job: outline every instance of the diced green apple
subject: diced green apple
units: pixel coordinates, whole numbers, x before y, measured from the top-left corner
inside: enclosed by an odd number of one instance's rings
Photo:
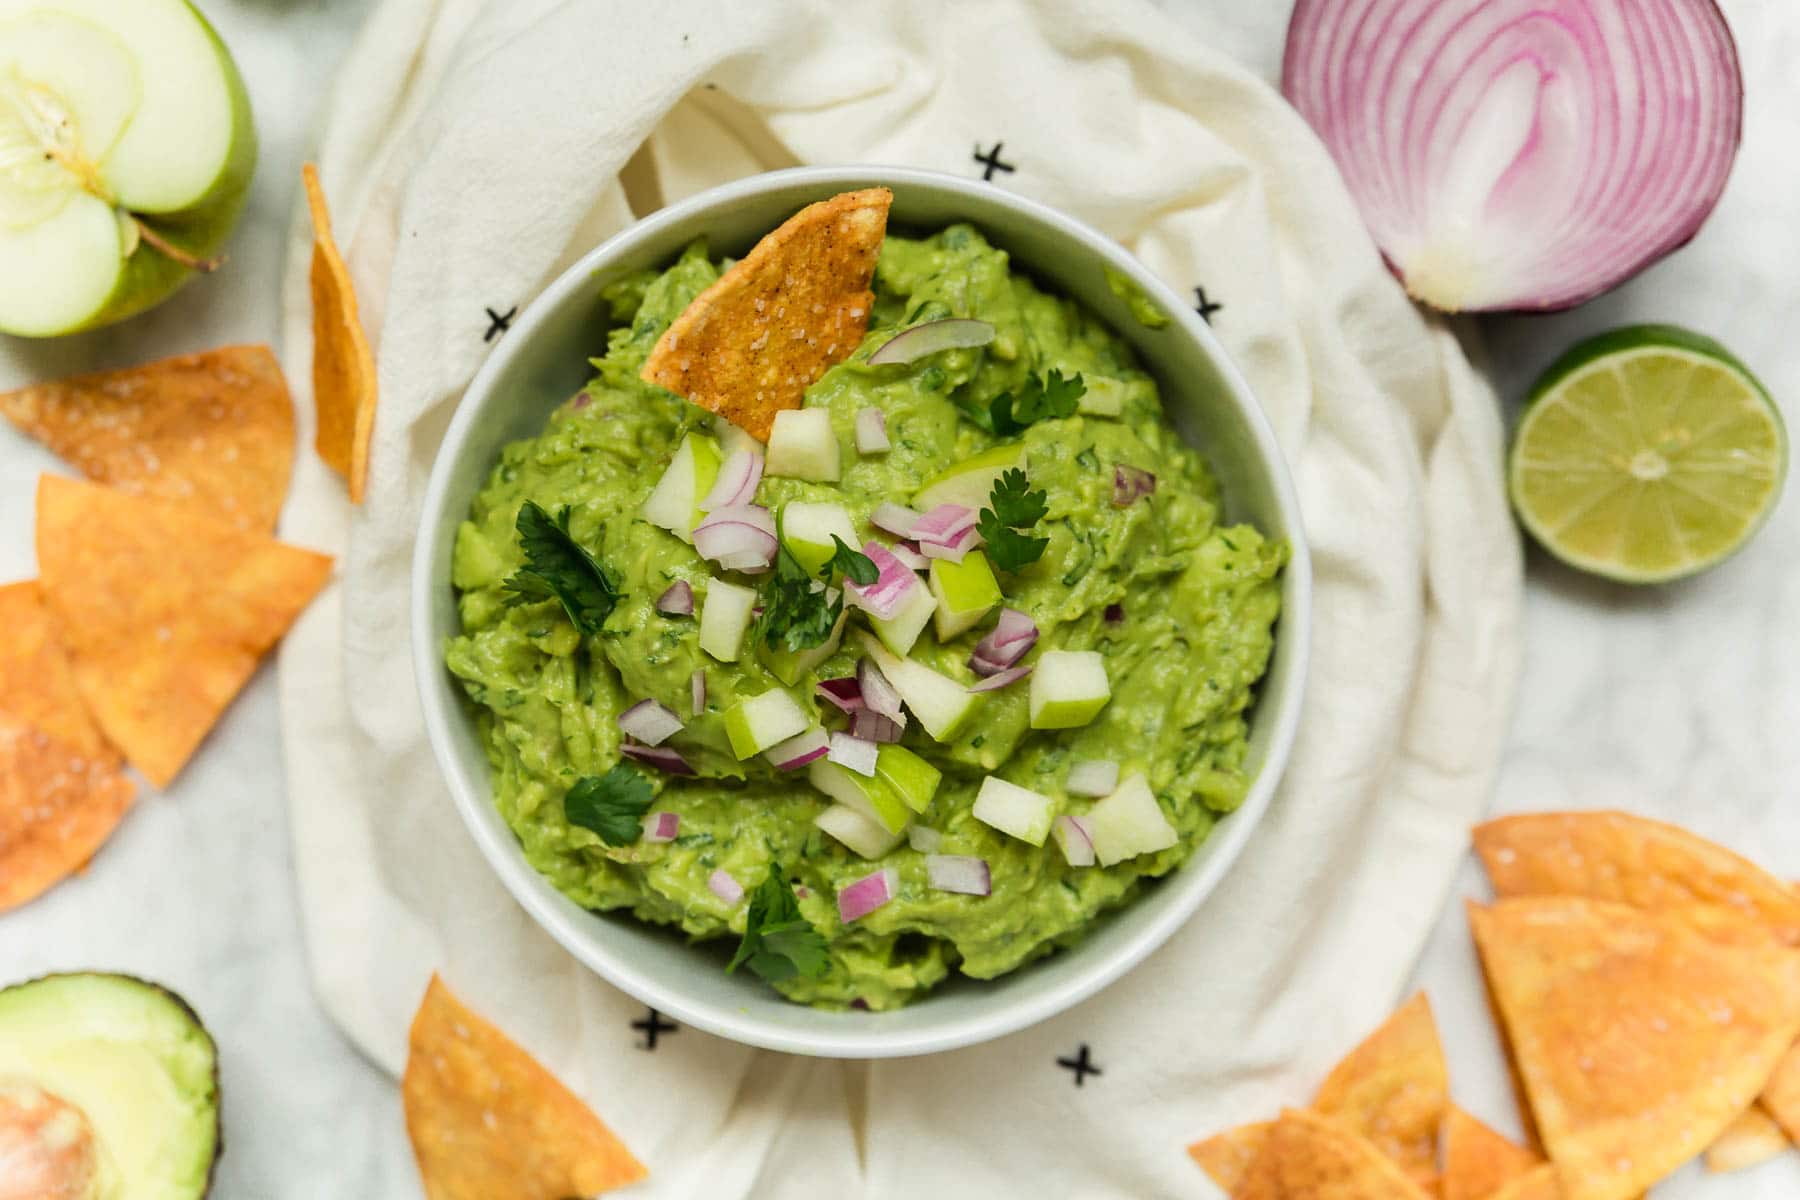
[[[1087,818],[1095,855],[1101,866],[1106,867],[1140,854],[1158,851],[1177,844],[1178,835],[1165,816],[1142,774],[1135,774],[1125,780],[1113,794],[1095,804]]]
[[[912,813],[902,796],[879,776],[866,778],[830,760],[817,760],[808,766],[808,777],[813,786],[839,803],[847,806],[880,824],[886,832],[897,834],[903,832],[911,820]]]
[[[883,857],[898,845],[903,835],[889,831],[878,822],[856,809],[844,804],[834,804],[814,819],[814,823],[825,832],[865,859],[875,860]]]
[[[1052,798],[989,775],[983,781],[972,810],[972,815],[978,820],[1002,832],[1036,846],[1042,846],[1049,835],[1055,816],[1055,807]]]
[[[989,503],[993,486],[1006,470],[1027,468],[1027,452],[1023,441],[999,445],[954,465],[928,480],[915,495],[912,506],[923,512],[929,512],[940,504],[956,504],[978,510]]]
[[[878,750],[876,768],[876,778],[889,786],[913,812],[923,814],[929,806],[942,778],[941,772],[917,755],[897,744],[882,744]]]
[[[689,433],[684,438],[663,475],[644,503],[641,516],[648,522],[673,533],[685,542],[693,543],[692,531],[706,515],[697,507],[712,487],[722,460],[718,445],[713,439],[703,434]]]
[[[743,700],[725,711],[724,726],[733,754],[739,761],[743,761],[805,731],[811,723],[805,711],[788,693],[780,689],[772,690]]]
[[[702,650],[721,661],[735,663],[741,654],[745,634],[750,623],[757,594],[753,589],[714,578],[708,581],[702,603],[699,627],[699,644]]]
[[[749,450],[759,456],[765,455],[765,447],[755,437],[723,417],[715,414],[711,423],[714,438],[718,445],[721,459],[728,458],[738,450]]]
[[[786,686],[795,686],[805,674],[813,670],[838,650],[848,614],[848,609],[841,611],[828,639],[818,647],[799,651],[771,647],[765,642],[759,644],[757,651],[759,657],[770,672]]]
[[[931,590],[922,583],[910,589],[892,617],[883,619],[868,613],[869,623],[884,645],[897,655],[905,655],[912,649],[925,626],[930,622],[937,608],[937,601]]]
[[[1096,376],[1085,378],[1085,390],[1078,400],[1078,411],[1086,415],[1116,417],[1121,414],[1128,386],[1122,381]]]
[[[930,736],[941,742],[951,740],[985,701],[985,693],[972,693],[962,684],[910,659],[896,657],[873,638],[863,635],[861,641],[905,705]]]
[[[780,527],[782,542],[807,573],[815,575],[836,554],[835,536],[852,549],[858,549],[861,544],[847,510],[840,504],[793,501],[782,506]]]
[[[831,483],[839,479],[840,457],[837,439],[832,427],[829,410],[822,408],[805,408],[776,412],[767,450],[765,469],[768,475]]]
[[[1090,722],[1110,700],[1110,686],[1102,654],[1095,651],[1047,651],[1040,655],[1030,680],[1029,723],[1033,729],[1058,729],[1079,727]]]
[[[970,550],[960,563],[940,558],[932,559],[929,570],[930,588],[936,600],[935,630],[939,641],[946,641],[974,627],[1004,597],[987,557],[980,550]]]

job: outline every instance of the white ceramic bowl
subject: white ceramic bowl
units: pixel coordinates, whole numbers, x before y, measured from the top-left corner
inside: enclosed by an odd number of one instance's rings
[[[474,379],[449,426],[430,477],[413,567],[412,642],[427,729],[456,805],[485,856],[516,899],[564,947],[605,979],[679,1022],[745,1043],[790,1052],[839,1057],[904,1056],[966,1046],[1021,1029],[1075,1004],[1127,973],[1185,922],[1224,876],[1270,802],[1296,730],[1307,656],[1310,619],[1310,570],[1298,503],[1272,433],[1242,378],[1191,307],[1114,242],[1067,216],[989,184],[930,172],[872,167],[815,167],[774,172],[722,186],[657,212],[591,251],[529,304]],[[633,269],[665,265],[692,239],[705,234],[715,252],[739,254],[800,207],[839,192],[879,184],[893,188],[892,225],[927,230],[970,220],[1046,288],[1080,299],[1132,344],[1158,382],[1173,421],[1221,477],[1229,518],[1248,521],[1292,546],[1274,658],[1253,711],[1249,767],[1255,780],[1247,800],[1184,865],[1123,909],[1099,919],[1079,945],[991,982],[953,978],[931,995],[896,1013],[824,1012],[788,1003],[749,972],[725,974],[722,954],[624,914],[597,915],[570,902],[532,869],[492,804],[490,777],[470,707],[442,661],[442,645],[460,629],[449,577],[455,531],[506,442],[538,433],[549,413],[588,379],[588,357],[603,351],[606,320],[599,286]],[[1104,268],[1125,274],[1173,319],[1164,329],[1145,329],[1108,288]]]

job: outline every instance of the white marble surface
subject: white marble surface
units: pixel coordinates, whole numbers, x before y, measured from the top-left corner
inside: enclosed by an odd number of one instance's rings
[[[222,1044],[228,1144],[215,1194],[221,1199],[418,1196],[392,1085],[351,1051],[314,1004],[303,966],[281,792],[272,680],[264,673],[241,698],[169,792],[146,797],[88,874],[0,922],[0,983],[54,970],[94,967],[132,971],[170,984],[195,1002]],[[1564,806],[1617,806],[1678,820],[1800,877],[1800,821],[1786,817],[1800,778],[1800,578],[1800,513],[1790,501],[1744,555],[1700,580],[1641,593],[1596,584],[1534,555],[1530,565],[1527,654],[1518,708],[1496,802],[1500,812]],[[1800,228],[1791,217],[1800,182],[1800,13],[1785,0],[1725,0],[1740,41],[1751,97],[1743,153],[1721,209],[1692,246],[1612,295],[1565,316],[1484,322],[1479,329],[1503,395],[1513,399],[1548,360],[1580,334],[1633,320],[1673,320],[1722,337],[1779,396],[1800,396]],[[253,202],[226,271],[124,328],[46,344],[0,342],[0,386],[237,340],[268,339],[275,327],[279,260],[301,159],[330,71],[365,7],[359,0],[201,0],[245,69],[264,142]],[[1418,975],[1439,1008],[1459,1101],[1503,1128],[1517,1128],[1458,902],[1451,903]],[[0,581],[33,574],[29,516],[35,476],[54,462],[26,440],[0,431]],[[1285,4],[1163,2],[1269,76],[1277,68]],[[1800,1194],[1800,1153],[1749,1174],[1706,1180],[1694,1170],[1656,1193],[1667,1200],[1768,1200]],[[1483,895],[1478,872],[1467,869],[1458,895]]]

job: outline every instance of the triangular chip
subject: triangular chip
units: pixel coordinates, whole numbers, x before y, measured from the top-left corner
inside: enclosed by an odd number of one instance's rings
[[[361,504],[364,495],[369,447],[377,398],[377,376],[373,354],[361,323],[357,299],[348,269],[333,239],[328,208],[315,165],[303,165],[303,179],[315,235],[310,277],[313,326],[313,393],[317,426],[314,446],[321,459],[346,478],[351,502]]]
[[[1533,1152],[1512,1142],[1453,1104],[1448,1110],[1441,1132],[1442,1153],[1441,1200],[1484,1200],[1497,1190],[1540,1165],[1543,1160]]]
[[[413,1022],[402,1090],[406,1123],[428,1200],[556,1200],[593,1196],[643,1179],[648,1171],[593,1112],[517,1044],[467,1008],[434,976]]]
[[[1569,1200],[1626,1200],[1702,1151],[1753,1101],[1800,1027],[1800,953],[1772,943],[1734,945],[1713,941],[1671,916],[1582,897],[1542,896],[1503,900],[1489,908],[1469,907],[1476,942],[1523,1077],[1536,1122]]]
[[[1190,1145],[1187,1152],[1221,1190],[1233,1195],[1241,1185],[1255,1159],[1261,1151],[1274,1122],[1264,1121],[1237,1127]]]
[[[1786,1132],[1791,1141],[1800,1144],[1800,1043],[1789,1048],[1777,1065],[1766,1085],[1761,1097],[1762,1104]]]
[[[1732,917],[1746,917],[1774,932],[1785,944],[1800,946],[1800,891],[1734,853],[1678,827],[1616,811],[1527,814],[1503,818],[1475,827],[1474,845],[1500,897],[1527,895],[1582,895],[1647,909],[1688,911],[1695,924],[1723,934],[1742,927]]]
[[[81,868],[101,847],[130,807],[136,789],[108,760],[92,757],[42,731],[0,715],[0,913],[30,901]]]
[[[1488,1196],[1485,1200],[1565,1200],[1565,1194],[1556,1168],[1548,1163],[1527,1172]]]
[[[1428,1192],[1435,1187],[1437,1175],[1437,1136],[1448,1102],[1448,1073],[1428,999],[1421,992],[1396,1011],[1386,1022],[1340,1062],[1323,1083],[1312,1104],[1313,1110],[1335,1119],[1376,1146]]]
[[[1770,1114],[1760,1106],[1753,1106],[1737,1118],[1706,1150],[1704,1160],[1707,1170],[1716,1173],[1733,1172],[1754,1167],[1786,1152],[1790,1146],[1789,1139]]]
[[[809,205],[758,242],[749,253],[690,303],[658,340],[640,373],[643,379],[684,397],[767,442],[777,411],[800,408],[805,390],[828,369],[854,352],[866,331],[873,300],[871,284],[893,194],[887,188],[869,188]]]
[[[129,494],[195,501],[220,518],[257,532],[272,532],[287,492],[294,447],[294,415],[287,384],[269,347],[246,344],[172,358],[120,370],[80,376],[0,394],[0,412],[92,479]]]
[[[1386,1156],[1337,1122],[1310,1111],[1289,1110],[1273,1125],[1239,1188],[1232,1193],[1233,1200],[1424,1200],[1427,1195]]]
[[[117,763],[119,757],[95,723],[79,693],[59,633],[35,580],[0,587],[0,713],[51,736],[84,758],[111,766]]]
[[[133,497],[93,484],[44,475],[37,492],[36,542],[43,598],[58,623],[80,693],[109,739],[158,787],[168,784],[269,650],[327,580],[332,560],[240,529],[191,505]]]

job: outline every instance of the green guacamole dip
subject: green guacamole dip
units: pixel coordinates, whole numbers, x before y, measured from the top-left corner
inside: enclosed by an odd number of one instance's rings
[[[732,755],[722,714],[739,700],[781,686],[749,639],[737,663],[718,662],[699,647],[696,619],[661,615],[652,604],[674,580],[688,580],[702,604],[716,567],[639,512],[686,432],[713,430],[710,415],[637,376],[659,334],[722,269],[698,244],[664,272],[645,272],[606,289],[614,318],[594,379],[533,438],[508,446],[458,533],[452,570],[465,634],[448,642],[445,659],[474,703],[493,770],[495,802],[533,866],[581,906],[679,927],[697,940],[742,935],[747,902],[726,903],[707,884],[719,868],[753,891],[777,860],[797,886],[802,915],[829,943],[829,971],[777,984],[792,1001],[890,1010],[922,995],[953,972],[989,979],[1078,940],[1091,920],[1182,863],[1246,794],[1246,713],[1270,656],[1285,549],[1249,527],[1220,525],[1218,488],[1206,465],[1167,425],[1156,387],[1122,340],[1074,302],[1043,293],[972,227],[957,224],[921,240],[889,235],[880,254],[869,332],[859,348],[807,390],[806,405],[829,410],[843,461],[840,483],[764,476],[755,501],[777,511],[790,500],[831,501],[848,508],[860,540],[892,541],[866,519],[880,502],[910,503],[923,480],[998,443],[965,415],[1052,369],[1083,377],[1094,412],[1042,420],[1024,429],[1031,486],[1046,492],[1049,513],[1034,532],[1051,540],[1039,561],[999,579],[1007,606],[1030,614],[1042,634],[1026,665],[1048,650],[1093,650],[1103,655],[1112,699],[1088,725],[1060,731],[1028,728],[1029,679],[994,692],[947,744],[909,721],[902,744],[944,773],[922,825],[942,834],[941,854],[981,857],[992,870],[988,897],[933,890],[922,854],[904,840],[877,863],[863,859],[813,824],[830,802],[799,772]],[[1099,758],[1146,777],[1177,844],[1107,866],[1070,867],[1055,838],[1035,847],[974,819],[970,808],[989,773],[1052,798],[1059,814],[1082,815],[1096,802],[1067,793],[1070,765]],[[563,799],[577,777],[605,774],[620,758],[619,713],[646,697],[662,702],[687,723],[669,742],[698,770],[693,779],[642,768],[658,792],[652,808],[680,814],[677,840],[615,847],[565,818]],[[507,605],[503,581],[523,564],[514,519],[527,499],[552,512],[570,506],[570,533],[613,574],[622,597],[597,636],[581,636],[555,601]],[[865,361],[900,329],[951,316],[988,321],[997,334],[987,347],[943,350],[907,364],[872,367]],[[786,690],[820,723],[841,729],[844,718],[815,694],[815,681],[852,675],[862,651],[855,611],[840,649]],[[944,645],[927,626],[909,657],[966,684],[972,647],[995,624],[995,615]],[[883,866],[895,869],[899,894],[856,922],[839,920],[838,891]],[[867,456],[855,452],[855,415],[870,405],[884,409],[892,450]],[[1113,504],[1115,465],[1154,473],[1155,491],[1123,508]],[[690,680],[705,670],[706,711],[692,716]]]

